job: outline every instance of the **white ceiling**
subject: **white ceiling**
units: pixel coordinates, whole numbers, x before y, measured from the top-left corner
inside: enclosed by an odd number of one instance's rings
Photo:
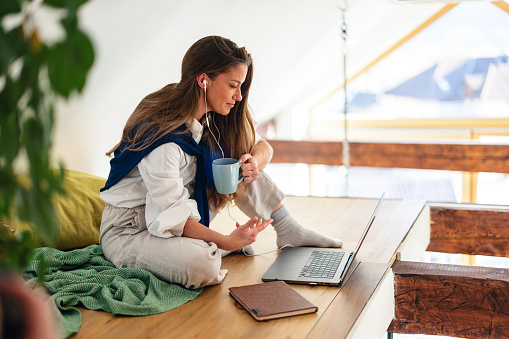
[[[256,119],[261,122],[305,100],[321,95],[340,84],[343,78],[342,65],[342,41],[341,34],[342,14],[339,8],[345,6],[344,1],[330,0],[301,1],[289,0],[213,0],[144,0],[92,0],[82,8],[81,17],[84,28],[91,34],[96,47],[97,57],[84,98],[96,101],[108,99],[109,113],[128,116],[134,107],[143,96],[171,82],[178,82],[180,75],[180,62],[185,52],[194,41],[206,35],[219,35],[227,37],[248,49],[254,58],[255,74],[251,97],[251,103]],[[351,75],[397,41],[443,6],[441,3],[406,3],[384,0],[350,0],[346,14],[348,26],[348,70]]]

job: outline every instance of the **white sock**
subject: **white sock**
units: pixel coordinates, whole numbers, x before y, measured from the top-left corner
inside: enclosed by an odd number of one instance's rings
[[[277,235],[277,246],[280,248],[286,245],[291,245],[295,247],[302,246],[331,247],[341,247],[343,243],[341,240],[327,236],[305,227],[298,222],[284,206],[270,215],[274,222],[272,223]]]
[[[228,272],[228,270],[226,269],[220,269],[218,276],[219,280],[218,284],[219,283],[222,282],[227,274]]]
[[[220,248],[221,253],[221,257],[224,257],[230,254],[230,253],[239,252],[244,252],[250,255],[254,255],[255,254],[255,250],[253,246],[252,245],[248,245],[236,251],[228,251],[221,249]]]

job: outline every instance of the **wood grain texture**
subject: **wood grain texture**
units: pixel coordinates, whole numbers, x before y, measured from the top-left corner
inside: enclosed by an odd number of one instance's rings
[[[336,300],[339,291],[338,287],[291,285],[296,291],[318,307],[318,313],[262,322],[258,322],[236,304],[233,298],[229,296],[229,287],[260,283],[261,277],[278,255],[277,251],[254,257],[246,257],[241,254],[233,254],[223,258],[222,268],[228,269],[229,273],[221,284],[204,288],[203,292],[195,299],[177,308],[161,314],[139,317],[125,317],[99,311],[92,311],[80,308],[83,320],[81,329],[73,338],[102,338],[106,339],[131,338],[159,338],[163,337],[186,338],[305,338],[319,320],[331,310],[329,306]],[[425,206],[424,201],[409,201],[385,200],[380,209],[379,215],[373,227],[373,234],[368,235],[366,246],[359,254],[360,260],[367,262],[371,260],[376,261],[362,271],[362,278],[340,293],[342,297],[356,302],[348,302],[339,313],[333,313],[333,322],[339,317],[355,320],[355,314],[360,314],[373,294],[377,284],[394,259],[398,248]],[[296,218],[308,227],[343,240],[345,248],[354,248],[377,202],[373,199],[327,198],[305,197],[286,197],[284,203]],[[276,249],[276,234],[270,226],[259,235],[254,246],[259,254]],[[236,225],[225,211],[213,220],[211,227],[223,233],[230,233]],[[231,216],[242,223],[248,219],[236,208],[230,208]]]
[[[431,251],[449,253],[457,253],[475,255],[485,255],[509,257],[509,206],[498,206],[474,204],[449,204],[429,203],[430,211],[431,227],[430,244],[427,250]]]
[[[441,143],[419,142],[414,143],[394,142],[350,142],[350,166],[380,167],[385,168],[405,168],[428,169],[475,172],[488,172],[507,173],[509,168],[509,145],[503,144],[486,144],[473,141],[459,143]],[[342,142],[327,142],[268,140],[274,150],[273,163],[299,163],[333,165],[342,165]]]
[[[387,272],[387,265],[376,263],[369,263],[361,262],[341,291],[331,303],[326,313],[322,316],[309,334],[307,338],[311,339],[316,338],[346,338],[363,311],[369,300]]]
[[[274,154],[271,163],[298,163],[315,164],[338,165],[342,165],[342,144],[338,142],[326,142],[304,141],[293,141],[269,140],[270,145],[274,148]]]
[[[467,338],[509,338],[509,269],[423,263],[398,261],[392,266],[395,282],[395,318],[387,331],[401,333],[439,335]]]

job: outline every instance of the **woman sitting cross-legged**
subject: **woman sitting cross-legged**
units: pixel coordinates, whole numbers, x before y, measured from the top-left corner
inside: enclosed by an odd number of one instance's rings
[[[197,40],[183,57],[181,82],[170,84],[144,98],[131,115],[124,128],[121,140],[107,155],[114,153],[107,182],[101,193],[101,198],[107,203],[103,213],[100,241],[105,257],[119,267],[136,267],[146,269],[165,281],[193,288],[221,283],[227,271],[221,269],[221,257],[231,252],[243,249],[248,253],[254,253],[251,245],[268,225],[272,223],[277,235],[277,245],[332,247],[341,247],[341,241],[316,232],[303,226],[295,220],[282,203],[284,195],[263,171],[272,156],[272,149],[268,143],[257,135],[247,102],[253,75],[253,62],[245,48],[240,48],[230,40],[214,35]],[[212,187],[211,160],[222,156],[240,160],[243,179],[234,194],[220,194]],[[228,234],[221,234],[208,227],[215,214],[233,201],[251,219]]]

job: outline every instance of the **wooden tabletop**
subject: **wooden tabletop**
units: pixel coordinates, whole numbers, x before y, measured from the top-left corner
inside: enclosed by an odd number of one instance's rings
[[[117,316],[104,312],[81,309],[82,325],[78,333],[71,338],[264,338],[378,338],[382,338],[394,314],[393,289],[393,278],[390,268],[396,257],[403,256],[405,260],[412,259],[424,251],[429,241],[429,211],[423,201],[411,200],[383,200],[377,217],[356,259],[360,264],[344,287],[290,285],[298,292],[319,308],[317,313],[261,322],[256,321],[235,303],[228,293],[228,287],[260,283],[263,274],[277,257],[278,251],[249,258],[241,254],[233,254],[223,258],[222,268],[228,269],[229,273],[221,284],[205,288],[197,298],[173,310],[157,315],[135,317]],[[306,226],[331,236],[340,238],[344,243],[343,247],[354,249],[377,203],[374,199],[304,197],[286,197],[284,203],[294,216]],[[230,215],[227,209],[215,218],[211,227],[224,233],[230,233],[236,225],[229,215],[242,223],[248,219],[237,208],[230,208]],[[270,227],[261,233],[254,245],[258,254],[276,249],[274,230]]]

